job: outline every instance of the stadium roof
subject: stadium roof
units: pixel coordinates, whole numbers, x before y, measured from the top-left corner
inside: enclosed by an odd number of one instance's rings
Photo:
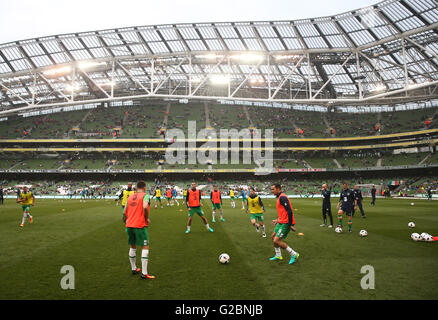
[[[368,104],[438,96],[438,2],[434,0],[386,0],[369,7],[332,16],[291,21],[227,22],[164,25],[135,27],[50,36],[13,42],[0,45],[0,114],[57,106],[141,98],[220,99],[302,103],[326,105],[348,103]]]

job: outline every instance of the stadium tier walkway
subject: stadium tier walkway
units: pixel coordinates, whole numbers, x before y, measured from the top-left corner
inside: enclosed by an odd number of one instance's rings
[[[418,165],[422,165],[424,162],[430,158],[432,154],[428,154],[425,158],[418,163]]]
[[[336,164],[338,168],[342,168],[341,164],[334,158],[332,159],[335,164]]]
[[[378,158],[376,165],[377,167],[381,167],[382,165],[382,158]]]
[[[251,119],[248,111],[247,106],[243,106],[243,109],[248,121],[250,125],[250,126],[254,127],[254,125]]]
[[[84,116],[81,120],[79,124],[76,126],[79,128],[81,128],[81,126],[86,120],[90,114],[91,114],[92,110],[89,110]],[[72,131],[73,126],[69,131],[68,133],[68,137],[70,137],[72,132]]]
[[[328,121],[328,120],[324,114],[323,117],[322,117],[325,124],[327,128],[328,132],[330,132],[331,127]],[[335,137],[335,133],[330,135],[332,136],[330,137]]]

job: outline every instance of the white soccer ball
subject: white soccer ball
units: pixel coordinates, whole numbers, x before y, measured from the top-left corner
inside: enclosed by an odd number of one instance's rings
[[[342,233],[342,228],[340,227],[336,227],[335,230],[336,233]]]
[[[433,237],[429,234],[428,233],[424,240],[428,242],[432,242],[433,241]]]
[[[425,232],[424,232],[420,234],[421,240],[426,240],[427,236],[429,236],[429,234]]]
[[[412,240],[417,241],[419,241],[421,236],[419,235],[421,234],[416,233],[412,233],[411,236]]]
[[[413,228],[415,227],[415,223],[413,222],[409,222],[408,225],[408,227]]]
[[[219,262],[223,264],[228,264],[230,261],[230,256],[228,254],[224,253],[222,253],[219,257]]]
[[[362,237],[366,237],[368,234],[366,230],[360,230],[359,235]]]
[[[411,206],[414,206],[414,204],[415,203],[411,202]]]

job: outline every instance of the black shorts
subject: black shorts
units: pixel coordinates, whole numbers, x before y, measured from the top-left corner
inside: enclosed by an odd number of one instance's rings
[[[352,206],[347,206],[343,205],[340,207],[340,211],[341,209],[345,214],[346,212],[347,216],[351,216],[354,210],[354,207]]]

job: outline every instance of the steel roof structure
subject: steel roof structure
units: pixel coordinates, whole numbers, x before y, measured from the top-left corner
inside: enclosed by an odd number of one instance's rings
[[[333,16],[290,21],[236,22],[201,23],[146,26],[58,35],[0,44],[0,115],[35,109],[78,104],[146,98],[165,98],[213,100],[220,99],[318,104],[326,106],[347,103],[368,104],[438,96],[438,2],[434,0],[386,0],[369,7]]]

